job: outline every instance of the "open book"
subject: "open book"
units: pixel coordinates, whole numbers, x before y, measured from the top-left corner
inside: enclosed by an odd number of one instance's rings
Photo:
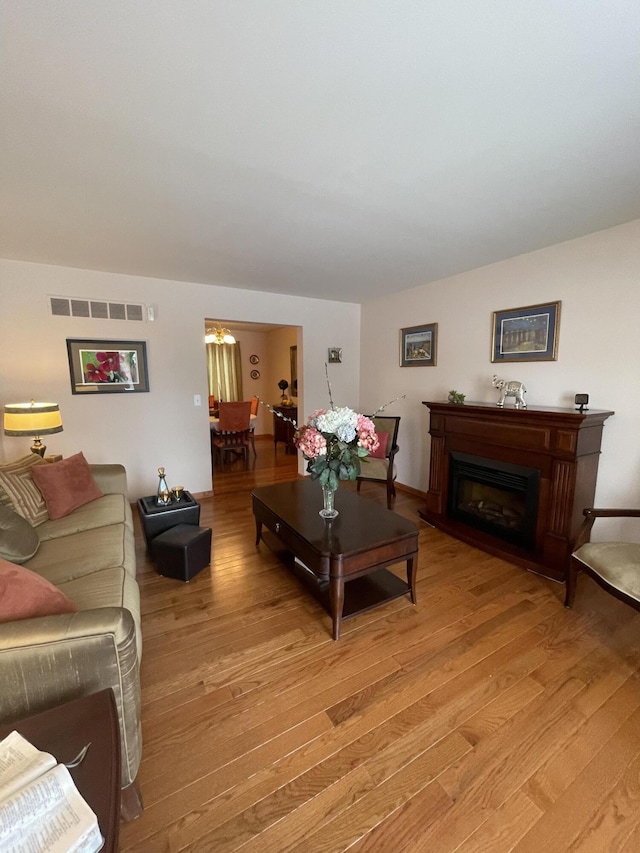
[[[66,766],[58,763],[52,755],[37,749],[17,732],[14,731],[0,742],[0,850],[4,853],[95,853],[105,844],[95,814],[80,794]]]

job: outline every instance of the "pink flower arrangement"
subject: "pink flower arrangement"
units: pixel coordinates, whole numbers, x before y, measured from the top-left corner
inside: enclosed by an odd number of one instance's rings
[[[371,453],[376,451],[379,445],[379,441],[373,423],[370,418],[359,414],[356,428],[358,435],[358,445]]]
[[[337,488],[338,480],[355,480],[360,473],[360,460],[377,449],[379,442],[371,419],[346,407],[335,408],[315,410],[309,417],[306,423],[295,432],[294,441],[297,447],[308,461],[307,470],[314,479],[320,479],[321,484],[333,489]]]
[[[327,442],[323,435],[316,429],[308,425],[304,425],[296,432],[296,445],[307,459],[314,459],[321,455],[326,455]]]
[[[330,405],[330,409],[318,409],[311,413],[305,424],[297,428],[294,437],[294,443],[307,461],[307,470],[313,480],[318,479],[323,487],[332,490],[337,490],[339,480],[356,480],[361,470],[360,461],[380,447],[372,418],[398,399],[404,399],[404,395],[377,409],[371,417],[360,414],[347,407],[336,407],[333,402],[327,364],[325,368]],[[278,416],[292,423],[295,428],[296,423],[271,409]]]

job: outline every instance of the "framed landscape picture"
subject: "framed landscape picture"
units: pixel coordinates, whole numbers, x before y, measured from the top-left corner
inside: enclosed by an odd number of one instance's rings
[[[401,329],[401,342],[400,367],[413,366],[435,366],[437,362],[437,323],[410,327]]]
[[[149,385],[146,350],[146,343],[142,341],[131,341],[92,339],[67,339],[67,346],[72,394],[93,393],[124,393],[149,392]]]
[[[492,324],[492,343],[491,362],[543,361],[556,360],[557,352],[561,301],[494,312]]]

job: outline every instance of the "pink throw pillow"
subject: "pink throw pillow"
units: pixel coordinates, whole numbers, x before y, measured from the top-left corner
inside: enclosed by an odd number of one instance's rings
[[[387,454],[387,449],[390,433],[382,431],[377,433],[379,444],[378,448],[373,452],[368,455],[372,458],[378,458],[382,459],[386,458]]]
[[[59,462],[35,466],[32,473],[33,479],[43,496],[50,519],[57,519],[67,515],[76,509],[104,495],[94,480],[90,467],[81,451],[80,452]]]
[[[0,623],[42,616],[76,612],[77,608],[72,603],[63,593],[47,580],[36,573],[0,558]]]

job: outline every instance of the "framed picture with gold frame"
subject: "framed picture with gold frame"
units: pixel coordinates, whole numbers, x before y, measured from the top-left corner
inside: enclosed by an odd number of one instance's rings
[[[559,329],[561,302],[557,301],[525,307],[494,312],[492,322],[492,341],[491,362],[515,362],[552,361],[557,359]]]
[[[401,329],[400,354],[400,367],[415,366],[437,366],[437,339],[438,323],[431,323]]]

